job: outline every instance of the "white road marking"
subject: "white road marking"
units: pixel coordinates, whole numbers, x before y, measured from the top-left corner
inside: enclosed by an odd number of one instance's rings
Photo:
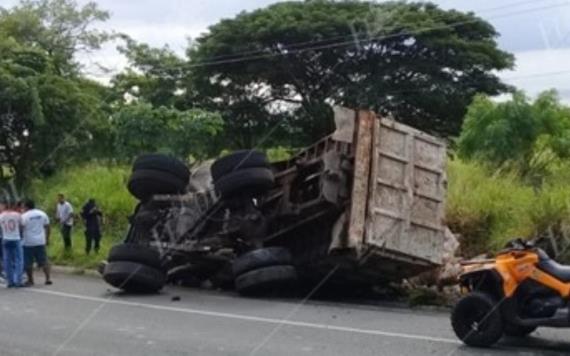
[[[30,292],[88,301],[100,303],[120,305],[145,308],[149,309],[182,313],[221,318],[271,324],[280,324],[290,326],[301,327],[324,330],[355,333],[360,334],[399,338],[413,340],[457,345],[461,343],[457,340],[420,335],[403,333],[389,332],[371,329],[364,329],[351,327],[331,325],[290,320],[285,320],[229,313],[218,312],[203,310],[156,305],[143,303],[88,296],[54,291],[30,288],[25,290]]]

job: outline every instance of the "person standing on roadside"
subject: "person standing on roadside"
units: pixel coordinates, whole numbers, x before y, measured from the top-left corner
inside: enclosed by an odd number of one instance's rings
[[[64,194],[59,193],[58,196],[58,201],[56,209],[56,221],[60,224],[61,234],[63,239],[65,251],[69,252],[72,248],[71,232],[73,224],[73,218],[74,214],[72,205],[66,200]]]
[[[33,200],[25,200],[24,207],[25,212],[22,215],[22,227],[24,259],[25,270],[27,275],[28,280],[25,286],[30,286],[34,285],[34,281],[33,272],[34,262],[43,269],[45,276],[45,284],[49,285],[53,284],[50,278],[50,268],[47,257],[47,251],[46,247],[49,245],[50,229],[50,222],[46,213],[40,210],[35,208],[35,204]]]
[[[3,201],[0,205],[0,227],[2,234],[2,239],[3,265],[5,272],[8,288],[16,288],[22,286],[23,265],[23,254],[21,237],[21,216],[14,208],[13,204]]]
[[[87,203],[83,207],[81,212],[81,216],[85,223],[85,238],[86,236],[85,251],[88,256],[92,248],[96,254],[99,252],[101,235],[101,225],[102,213],[96,204],[95,199],[89,199]]]

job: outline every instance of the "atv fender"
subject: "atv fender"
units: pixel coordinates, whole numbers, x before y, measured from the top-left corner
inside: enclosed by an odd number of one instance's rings
[[[460,277],[460,285],[465,288],[471,291],[480,291],[489,294],[498,300],[502,299],[505,295],[503,278],[502,278],[500,273],[494,268],[483,268],[463,273]]]

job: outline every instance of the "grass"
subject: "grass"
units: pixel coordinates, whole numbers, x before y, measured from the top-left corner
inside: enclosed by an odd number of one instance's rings
[[[446,210],[446,222],[452,231],[459,234],[462,254],[467,257],[498,250],[504,246],[506,242],[514,237],[530,238],[548,236],[554,239],[560,248],[565,248],[570,245],[570,195],[570,186],[568,186],[566,177],[570,177],[570,166],[553,171],[544,181],[543,185],[537,189],[524,182],[515,172],[503,171],[492,171],[477,163],[467,163],[457,160],[451,160],[448,165],[448,179],[449,183]]]
[[[127,219],[134,209],[136,201],[128,192],[125,186],[130,170],[125,166],[105,166],[95,163],[91,163],[66,169],[47,179],[34,181],[29,194],[34,197],[38,206],[46,211],[52,220],[55,214],[56,197],[59,192],[64,193],[74,207],[75,213],[79,213],[84,203],[90,198],[95,198],[104,215],[103,233],[101,249],[98,256],[85,256],[84,248],[85,244],[84,227],[80,219],[76,219],[76,223],[73,229],[73,250],[71,254],[64,253],[61,235],[57,225],[53,224],[51,242],[48,252],[52,263],[72,266],[80,268],[94,268],[100,260],[105,258],[110,247],[122,239],[127,227]]]
[[[461,248],[464,255],[469,257],[500,248],[511,236],[528,236],[532,234],[533,226],[529,222],[529,212],[536,198],[532,188],[524,185],[515,173],[492,173],[482,166],[475,163],[466,163],[456,160],[448,162],[448,192],[446,210],[446,222],[452,231],[460,235]]]

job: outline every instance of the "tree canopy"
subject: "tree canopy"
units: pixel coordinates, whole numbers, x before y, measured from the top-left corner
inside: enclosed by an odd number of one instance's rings
[[[561,104],[555,91],[542,92],[533,102],[522,93],[516,93],[511,100],[496,103],[484,96],[478,96],[469,108],[461,135],[457,143],[458,153],[461,158],[481,160],[496,167],[511,167],[519,170],[525,176],[542,176],[549,165],[555,163],[561,159],[570,157],[570,108]]]
[[[111,38],[111,34],[91,28],[93,24],[109,19],[109,13],[100,9],[95,2],[89,2],[80,7],[72,0],[22,0],[19,5],[9,9],[0,9],[0,31],[12,37],[22,45],[41,49],[50,58],[54,73],[61,75],[77,75],[81,66],[76,59],[77,52],[92,51],[100,48],[102,44]]]
[[[180,157],[186,157],[193,155],[195,159],[201,159],[209,157],[217,153],[212,151],[211,140],[222,130],[223,122],[219,116],[199,109],[181,111],[165,107],[154,108],[150,103],[137,103],[122,107],[113,117],[114,125],[116,129],[116,145],[119,153],[123,156],[133,158],[142,153],[149,152],[161,152],[174,154]]]
[[[256,11],[242,13],[232,19],[223,20],[209,28],[209,32],[197,39],[195,46],[188,50],[193,89],[198,96],[194,99],[207,106],[226,110],[225,119],[232,132],[246,135],[287,111],[287,116],[277,118],[284,128],[305,143],[332,131],[332,114],[330,104],[372,109],[423,130],[445,136],[458,134],[467,108],[476,93],[495,95],[510,89],[499,80],[494,71],[513,67],[513,56],[497,48],[495,29],[490,24],[470,13],[442,9],[431,3],[373,2],[347,1],[339,2],[323,0],[278,3]]]
[[[127,160],[142,151],[162,150],[186,157],[205,158],[218,155],[221,151],[247,147],[300,147],[333,131],[332,105],[371,109],[423,130],[443,136],[454,136],[459,133],[467,107],[477,93],[492,95],[511,90],[496,77],[495,71],[513,67],[513,56],[497,48],[495,30],[490,24],[470,13],[442,9],[430,3],[313,0],[282,2],[220,21],[189,45],[185,58],[167,47],[155,48],[124,35],[98,30],[96,25],[108,19],[109,14],[92,2],[79,4],[72,0],[24,0],[10,9],[0,9],[0,163],[0,177],[16,177],[19,183],[73,161],[96,158]],[[122,41],[118,49],[128,59],[128,67],[112,78],[109,86],[88,79],[78,58],[81,53],[97,50],[110,39]]]

